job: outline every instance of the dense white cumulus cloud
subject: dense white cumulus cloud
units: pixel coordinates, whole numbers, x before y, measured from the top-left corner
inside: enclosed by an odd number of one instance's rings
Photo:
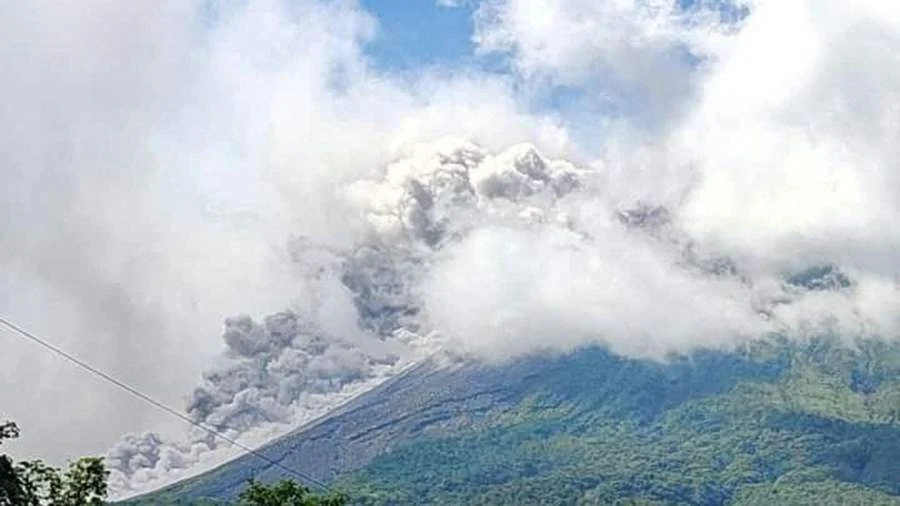
[[[686,7],[687,3],[668,0],[633,0],[592,2],[584,0],[486,0],[481,2],[476,16],[477,26],[476,41],[480,50],[512,53],[516,67],[529,76],[539,76],[570,84],[578,84],[599,79],[624,79],[636,85],[644,85],[657,79],[660,84],[678,85],[677,81],[665,83],[666,72],[687,64],[686,57],[704,58],[715,54],[728,36],[736,31],[743,5],[731,2],[695,2],[693,6]]]
[[[621,111],[628,116],[630,122],[641,123],[644,128],[670,122],[681,113],[696,93],[705,72],[738,32],[748,11],[748,2],[741,0],[703,0],[688,2],[669,0],[482,0],[475,14],[476,29],[474,40],[480,52],[508,54],[511,65],[527,80],[542,87],[562,87],[585,90],[592,100],[605,102],[607,109]]]
[[[419,141],[455,132],[496,148],[529,139],[557,152],[572,151],[564,131],[553,118],[530,116],[515,101],[508,78],[462,72],[451,78],[428,74],[413,82],[372,73],[360,48],[376,31],[376,21],[354,2],[270,1],[208,5],[204,2],[132,2],[122,4],[90,0],[74,8],[50,2],[9,2],[0,7],[0,23],[9,42],[0,51],[5,77],[0,84],[0,175],[0,312],[91,363],[173,405],[180,405],[186,389],[222,349],[217,330],[226,315],[245,313],[259,317],[288,307],[305,311],[317,296],[286,246],[291,236],[303,236],[328,247],[344,248],[355,243],[363,225],[337,190],[369,175]],[[29,385],[0,391],[3,414],[26,427],[26,436],[10,449],[18,455],[38,454],[55,461],[95,452],[135,426],[179,425],[155,410],[97,382],[11,335],[0,361],[4,384]],[[336,303],[321,326],[352,331],[357,325]],[[64,443],[27,434],[79,434]],[[50,404],[67,417],[43,416]]]
[[[52,2],[9,2],[0,7],[0,24],[11,42],[0,50],[7,76],[0,83],[0,174],[7,183],[0,188],[0,311],[169,404],[183,404],[189,417],[252,445],[289,430],[437,352],[496,361],[597,343],[624,355],[657,359],[702,347],[727,348],[775,333],[801,338],[820,332],[838,332],[847,339],[898,336],[898,164],[900,160],[900,6],[878,0],[695,0],[485,0],[476,3],[474,49],[508,61],[508,75],[470,69],[427,69],[414,78],[374,71],[364,48],[378,33],[378,23],[355,2],[265,0],[251,3],[151,2],[112,3],[90,0],[71,8]],[[15,451],[61,458],[108,447],[116,493],[138,492],[211,466],[236,452],[202,432],[162,427],[158,416],[26,347],[12,343],[0,358],[3,383],[29,386],[0,392],[0,404],[31,433],[78,433],[78,442],[25,437]],[[534,104],[562,89],[599,100],[610,108],[567,119]],[[569,133],[596,121],[604,135],[576,144]],[[44,417],[48,405],[71,416]]]
[[[834,329],[835,322],[849,338],[873,334],[858,326],[873,322],[858,311],[867,303],[866,285],[831,265],[815,265],[786,276],[779,271],[744,273],[741,264],[701,247],[676,223],[667,208],[642,206],[621,210],[604,196],[602,171],[546,158],[531,145],[522,143],[495,154],[466,141],[446,139],[414,148],[409,155],[385,165],[379,176],[354,182],[336,192],[363,219],[357,242],[342,249],[299,236],[291,245],[292,256],[314,288],[305,315],[290,311],[269,316],[262,325],[245,316],[228,319],[223,337],[229,349],[220,366],[210,369],[188,401],[187,412],[198,422],[236,437],[249,438],[266,429],[270,435],[288,428],[438,352],[497,362],[541,351],[564,351],[598,342],[628,356],[658,359],[699,348],[731,348],[775,332],[800,337]],[[230,450],[199,430],[186,442],[172,442],[154,433],[127,436],[109,452],[114,482],[119,491],[137,491],[203,468],[216,452],[228,455]],[[352,320],[350,329],[334,324]]]

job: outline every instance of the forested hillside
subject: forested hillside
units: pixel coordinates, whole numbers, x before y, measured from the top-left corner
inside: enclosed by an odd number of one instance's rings
[[[554,358],[533,358],[506,365],[463,365],[421,368],[367,395],[320,423],[291,435],[267,447],[265,454],[329,481],[361,504],[900,504],[900,347],[880,342],[846,343],[825,338],[803,343],[775,340],[755,343],[732,353],[706,351],[661,362],[620,358],[596,347]],[[215,471],[148,498],[151,502],[233,498],[249,476],[274,481],[280,471],[246,456]]]

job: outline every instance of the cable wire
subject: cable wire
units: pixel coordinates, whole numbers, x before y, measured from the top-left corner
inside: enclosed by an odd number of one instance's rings
[[[179,419],[229,443],[262,460],[302,480],[317,486],[329,492],[337,493],[325,483],[295,469],[290,468],[254,449],[212,428],[206,426],[194,420],[174,409],[118,379],[79,359],[71,354],[39,337],[25,329],[0,316],[0,324],[25,338],[62,357],[81,368],[116,386],[134,396]]]

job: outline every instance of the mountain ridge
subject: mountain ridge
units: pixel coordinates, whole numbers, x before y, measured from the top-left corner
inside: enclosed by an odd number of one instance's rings
[[[350,493],[361,504],[439,503],[444,504],[552,504],[551,497],[560,504],[608,504],[627,499],[672,504],[754,504],[775,492],[803,499],[820,485],[849,501],[867,497],[865,504],[894,504],[900,501],[900,486],[891,478],[900,468],[900,458],[892,456],[900,438],[900,346],[872,340],[852,344],[825,337],[800,343],[781,339],[754,342],[734,352],[707,350],[657,361],[624,358],[597,346],[553,356],[534,356],[503,364],[460,362],[452,364],[424,363],[347,403],[329,416],[263,447],[263,454]],[[202,475],[127,504],[192,504],[202,500],[231,500],[250,477],[269,482],[286,476],[276,468],[248,454]]]

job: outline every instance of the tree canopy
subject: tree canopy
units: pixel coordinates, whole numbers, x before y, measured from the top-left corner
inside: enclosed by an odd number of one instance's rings
[[[15,463],[8,455],[0,455],[0,506],[68,506],[103,505],[108,492],[107,479],[109,473],[106,469],[102,458],[94,457],[85,457],[72,462],[66,470],[57,469],[38,460]],[[0,425],[0,445],[4,440],[18,438],[20,431],[16,424],[8,421]]]
[[[348,501],[347,497],[339,494],[319,495],[314,494],[307,488],[291,480],[283,480],[271,485],[266,485],[251,479],[246,489],[240,494],[238,505],[243,506],[344,506]]]

